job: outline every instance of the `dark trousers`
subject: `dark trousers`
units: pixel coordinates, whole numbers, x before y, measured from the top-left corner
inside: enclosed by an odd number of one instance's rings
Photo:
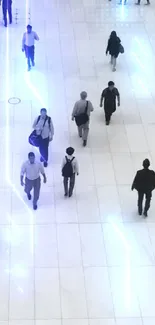
[[[40,177],[34,180],[29,180],[27,177],[25,180],[25,191],[27,195],[28,193],[28,196],[33,188],[34,190],[33,204],[36,205],[39,198],[40,192],[41,182]]]
[[[66,195],[68,195],[69,192],[69,195],[72,195],[75,183],[75,172],[72,177],[64,177],[64,181],[63,179],[64,185],[64,190]],[[69,184],[69,189],[68,186],[68,182]]]
[[[41,139],[39,149],[41,157],[41,158],[44,162],[48,162],[48,152],[49,142],[49,138],[42,139],[41,137]]]
[[[145,195],[145,203],[144,212],[147,212],[148,211],[150,207],[150,203],[152,195],[152,192],[150,191],[145,193],[143,192],[138,191],[138,208],[140,213],[142,213],[143,207],[143,200]]]
[[[110,122],[110,121],[112,114],[113,113],[105,111],[105,118],[106,122]]]
[[[31,62],[33,66],[34,62],[35,48],[34,46],[26,46],[25,44],[24,48],[25,50],[25,54],[27,59],[27,63],[29,68],[31,67]]]
[[[8,4],[8,8],[6,5],[2,5],[3,15],[4,23],[6,27],[7,25],[7,13],[8,11],[9,21],[11,24],[12,22],[12,4]]]

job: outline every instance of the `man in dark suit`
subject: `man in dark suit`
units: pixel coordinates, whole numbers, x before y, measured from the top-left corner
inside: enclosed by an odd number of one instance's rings
[[[147,217],[147,213],[150,207],[150,203],[152,195],[152,192],[155,188],[155,173],[154,171],[149,169],[150,163],[151,162],[147,159],[146,158],[143,162],[143,169],[138,171],[137,172],[132,185],[132,190],[136,189],[138,192],[138,209],[139,215],[142,215],[143,207],[142,208],[144,196],[144,194],[146,199],[145,204],[144,211],[143,213],[145,217]]]
[[[3,20],[4,18],[4,26],[7,27],[7,13],[8,11],[9,18],[9,22],[11,25],[12,21],[12,0],[0,0],[0,6],[2,2]]]

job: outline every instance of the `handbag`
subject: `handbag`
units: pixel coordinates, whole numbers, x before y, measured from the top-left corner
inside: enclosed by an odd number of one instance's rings
[[[119,53],[123,54],[124,52],[124,48],[121,43],[119,46]]]
[[[89,121],[89,117],[87,113],[88,107],[88,102],[87,100],[86,107],[84,113],[78,114],[80,115],[75,116],[75,121],[77,126],[80,126],[85,124]]]
[[[30,135],[28,139],[28,141],[32,146],[39,147],[41,142],[42,137],[41,139],[41,137],[42,131],[40,135],[37,135],[36,130],[34,130]],[[46,115],[46,117],[43,125],[43,129],[48,118]],[[40,118],[40,117],[40,115],[37,120],[36,126],[38,122],[39,122]]]

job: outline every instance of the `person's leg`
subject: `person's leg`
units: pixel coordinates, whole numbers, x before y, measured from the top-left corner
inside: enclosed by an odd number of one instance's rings
[[[138,0],[136,4],[139,5],[140,5],[140,1],[142,0]]]
[[[75,183],[75,172],[71,178],[70,176],[70,180],[69,191],[69,197],[71,197],[72,196]]]
[[[7,27],[7,10],[6,6],[2,5],[3,14],[4,26]]]
[[[147,0],[147,5],[151,4],[150,3],[150,2],[151,1]]]
[[[145,202],[144,214],[147,218],[147,213],[150,207],[150,205],[152,194],[153,193],[149,192],[145,194],[146,201]]]
[[[11,2],[8,6],[8,11],[9,19],[10,25],[12,22],[12,4]]]
[[[105,113],[105,117],[106,125],[109,125],[111,116],[111,113],[110,112],[106,110]]]
[[[142,206],[144,195],[144,193],[142,192],[138,192],[138,211],[140,216],[142,213],[143,207]]]
[[[26,49],[26,55],[27,59],[28,69],[29,71],[31,69],[31,65],[30,61],[31,57],[31,47],[27,46],[25,47]]]
[[[86,146],[88,137],[89,129],[89,121],[82,126],[83,128],[82,138],[83,140],[83,145]]]
[[[41,182],[40,177],[38,178],[33,181],[34,193],[33,202],[33,206],[36,211],[37,208],[37,202],[39,198],[40,192]]]
[[[84,126],[80,125],[82,126],[78,126],[78,132],[80,139],[82,136],[82,127]]]
[[[63,181],[64,187],[64,195],[67,196],[68,194],[68,177],[64,177]]]
[[[112,68],[113,71],[116,71],[116,57],[113,57],[113,61]]]
[[[112,66],[113,63],[113,56],[111,54],[111,59],[110,62]]]
[[[29,200],[31,199],[31,194],[30,193],[32,189],[33,185],[33,181],[26,178],[25,179],[25,193],[26,193]]]
[[[32,66],[36,65],[35,64],[34,60],[35,48],[34,46],[31,46],[31,58]]]
[[[41,157],[41,160],[45,163],[49,162],[48,161],[48,152],[49,142],[49,138],[42,139],[41,137],[41,140],[39,148],[40,153]]]

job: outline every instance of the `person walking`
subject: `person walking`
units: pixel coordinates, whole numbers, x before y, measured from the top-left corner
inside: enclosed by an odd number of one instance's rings
[[[140,5],[141,0],[137,0],[139,1],[135,4],[137,5]],[[150,5],[150,1],[148,0],[147,1],[146,5]]]
[[[106,52],[106,56],[109,53],[111,55],[111,59],[112,71],[116,71],[116,60],[120,52],[120,47],[121,41],[119,37],[117,35],[115,31],[112,31],[108,41]]]
[[[40,140],[39,149],[41,157],[40,160],[44,163],[44,167],[47,167],[48,165],[48,155],[49,141],[50,143],[53,139],[54,133],[54,128],[52,120],[47,114],[47,110],[44,108],[43,107],[40,111],[40,115],[36,118],[33,124],[33,129],[35,129],[37,135],[40,135]]]
[[[87,101],[87,93],[84,91],[82,91],[80,95],[81,98],[75,103],[72,114],[72,118],[73,122],[75,118],[76,125],[77,123],[79,137],[82,138],[84,148],[87,144],[87,142],[89,130],[90,117],[90,113],[94,110],[92,103],[89,101]]]
[[[112,114],[116,111],[116,99],[117,97],[118,105],[119,107],[120,105],[120,95],[118,90],[115,86],[114,82],[113,81],[109,81],[108,83],[108,87],[104,89],[101,95],[100,103],[100,107],[102,107],[103,103],[103,98],[104,100],[104,105],[105,117],[106,125],[109,125],[111,118]]]
[[[63,160],[62,165],[62,174],[63,178],[64,190],[65,194],[64,195],[65,197],[69,196],[70,197],[72,196],[75,183],[75,176],[76,174],[79,175],[79,168],[77,160],[73,155],[75,150],[72,147],[68,147],[66,150],[66,155]],[[69,184],[69,189],[68,186],[68,182]]]
[[[7,14],[8,12],[9,19],[9,23],[12,24],[12,0],[0,0],[0,6],[2,2],[2,10],[3,14],[4,26],[7,27]]]
[[[42,174],[44,183],[46,183],[46,177],[43,166],[42,165],[40,162],[36,162],[35,159],[35,154],[32,152],[31,151],[28,155],[28,161],[27,161],[22,165],[20,177],[21,182],[21,186],[24,186],[24,176],[25,178],[25,191],[29,200],[31,200],[31,190],[34,189],[33,205],[33,209],[36,210],[37,210],[37,202],[39,198],[40,192],[41,183],[40,174]]]
[[[146,158],[143,162],[143,169],[138,171],[137,172],[135,177],[131,188],[132,190],[136,189],[138,193],[138,211],[139,215],[142,215],[143,207],[143,200],[145,195],[145,204],[144,211],[143,213],[145,217],[147,217],[147,213],[150,207],[150,203],[152,195],[152,192],[155,188],[155,173],[154,171],[149,169],[150,163],[151,162],[147,159]]]
[[[28,69],[29,72],[31,69],[31,63],[33,67],[34,65],[35,67],[34,55],[35,57],[35,45],[34,47],[35,40],[39,41],[39,38],[36,32],[32,31],[32,27],[31,25],[27,25],[27,33],[26,31],[23,35],[22,42],[22,51],[25,52],[25,55],[27,59]]]

